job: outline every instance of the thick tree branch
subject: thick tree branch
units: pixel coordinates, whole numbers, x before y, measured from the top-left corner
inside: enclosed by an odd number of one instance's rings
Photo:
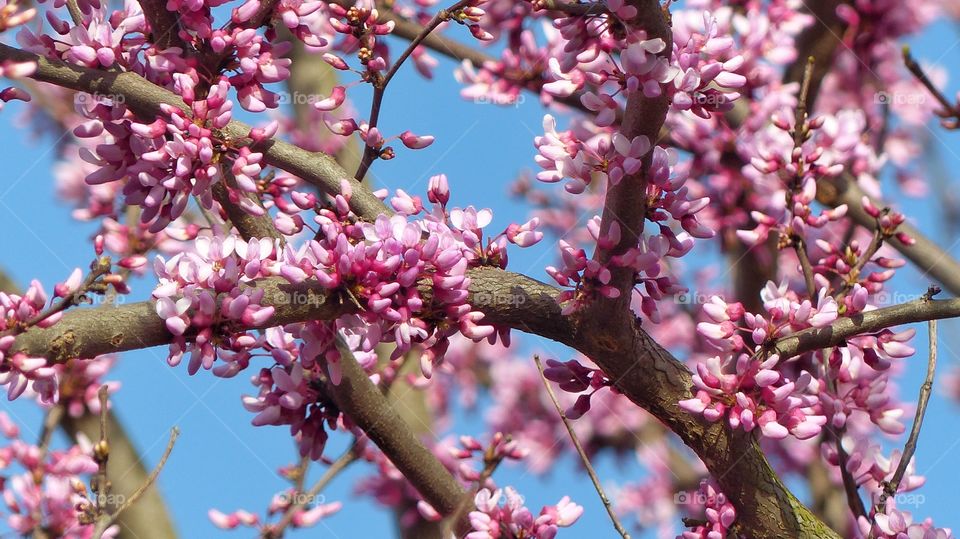
[[[244,239],[257,238],[279,239],[283,242],[283,237],[276,228],[270,216],[266,213],[258,216],[250,214],[238,205],[230,200],[230,194],[227,186],[222,183],[217,183],[212,187],[214,197],[226,213],[230,221]],[[257,196],[252,194],[235,191],[240,196],[247,197],[262,207]],[[231,175],[227,172],[225,180],[232,188],[236,189],[235,182]]]
[[[647,210],[647,184],[653,155],[651,151],[642,157],[642,166],[636,173],[624,175],[617,184],[608,184],[601,218],[600,231],[601,237],[606,237],[614,226],[619,228],[619,239],[609,251],[598,246],[593,259],[607,265],[613,257],[622,255],[637,246],[642,236]],[[655,98],[646,97],[641,90],[634,90],[627,99],[626,110],[620,131],[630,142],[636,137],[646,137],[652,146],[658,142],[658,136],[668,112],[670,99],[665,91]],[[638,12],[637,18],[629,22],[636,27],[644,29],[648,39],[661,39],[668,44],[672,43],[672,33],[658,0],[635,0],[631,2]],[[609,284],[619,291],[619,297],[610,299],[600,296],[592,308],[607,309],[615,305],[616,313],[632,317],[628,312],[636,277],[634,268],[611,265],[611,278]],[[668,57],[672,48],[668,45],[660,55]]]
[[[752,537],[835,537],[781,483],[751,436],[740,431],[732,431],[722,423],[708,424],[677,407],[677,402],[692,397],[690,372],[642,330],[625,320],[612,325],[597,321],[576,321],[562,315],[555,299],[560,290],[527,277],[493,268],[477,268],[470,271],[471,297],[476,307],[485,313],[488,321],[544,336],[578,349],[600,365],[622,393],[655,416],[684,440],[701,458],[737,508],[742,528]],[[32,329],[17,337],[15,349],[61,361],[73,356],[88,357],[102,353],[161,345],[172,339],[149,301],[118,307],[107,306],[69,311],[53,328]],[[274,318],[265,325],[335,317],[349,308],[331,300],[325,293],[308,287],[299,290],[313,300],[283,304],[291,292],[290,285],[279,279],[267,279],[255,283],[267,289],[267,301],[278,306]],[[364,382],[345,370],[343,379],[354,389]],[[350,405],[364,402],[356,395],[347,395]],[[378,410],[352,410],[352,414],[379,414]],[[379,436],[389,435],[382,429]]]
[[[337,334],[336,343],[340,356],[342,379],[339,384],[328,383],[327,388],[340,409],[351,411],[350,418],[390,459],[397,468],[433,508],[443,515],[452,515],[466,492],[453,476],[423,443],[405,425],[404,421],[389,403],[382,391],[370,381],[369,377],[356,360],[345,341]]]
[[[14,348],[31,356],[44,357],[57,363],[62,363],[72,358],[92,358],[102,354],[113,353],[157,346],[171,342],[172,336],[167,330],[163,320],[157,315],[152,300],[119,306],[105,305],[97,308],[72,310],[66,313],[60,322],[46,329],[32,328],[17,337]],[[316,283],[289,284],[283,278],[271,278],[257,281],[250,286],[265,289],[265,303],[275,307],[275,313],[262,327],[269,327],[313,319],[329,319],[350,311],[350,304],[342,304]]]
[[[183,47],[185,53],[190,52],[186,45],[180,38],[179,33],[180,28],[177,14],[166,9],[166,2],[162,0],[139,0],[144,16],[149,24],[151,31],[151,40],[161,50],[176,46]]]

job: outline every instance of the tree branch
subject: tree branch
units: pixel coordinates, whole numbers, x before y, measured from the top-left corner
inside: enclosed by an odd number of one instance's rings
[[[186,111],[185,103],[177,95],[154,84],[131,72],[118,73],[101,71],[67,64],[58,60],[49,59],[0,43],[0,60],[36,61],[39,67],[30,78],[79,91],[115,97],[117,102],[121,102],[141,120],[152,123],[161,113],[159,105],[164,104],[178,107]],[[264,154],[264,162],[293,174],[314,185],[326,193],[335,194],[340,192],[340,180],[345,179],[354,186],[351,205],[359,216],[374,218],[386,210],[386,206],[368,190],[356,188],[361,184],[350,179],[349,175],[331,156],[321,153],[307,151],[284,141],[271,139],[258,143],[249,144],[251,149]],[[247,142],[251,126],[238,121],[231,121],[221,132],[222,136],[234,142]]]
[[[772,352],[778,354],[782,360],[807,352],[843,344],[846,339],[854,336],[878,331],[882,329],[904,324],[949,318],[960,317],[960,298],[945,300],[935,300],[924,298],[897,305],[857,314],[853,316],[839,318],[824,328],[809,328],[780,339],[772,346]]]
[[[373,94],[368,121],[369,130],[378,126],[380,112],[386,89],[392,79],[406,60],[423,41],[440,25],[449,20],[451,16],[468,5],[470,0],[460,0],[449,8],[440,10],[428,23],[410,42],[408,46],[391,66],[385,75],[381,77],[375,74],[372,81],[373,89]],[[362,158],[353,179],[359,181],[363,180],[374,160],[378,157],[376,149],[365,143]]]
[[[326,387],[341,410],[350,410],[350,418],[390,459],[395,466],[433,508],[443,515],[450,515],[454,513],[465,492],[462,486],[434,455],[406,426],[399,414],[390,406],[385,395],[372,382],[356,360],[347,344],[339,334],[335,336],[337,349],[340,353],[340,364],[342,378],[339,384],[328,383]]]
[[[120,514],[117,520],[120,530],[119,537],[130,539],[171,539],[177,537],[176,531],[165,502],[158,489],[150,489],[145,492],[138,503],[130,507]],[[110,459],[113,469],[122,471],[111,476],[111,487],[120,499],[126,499],[147,481],[148,473],[139,454],[125,429],[112,410],[107,410],[108,429],[111,434],[110,443]],[[99,435],[99,418],[93,414],[86,412],[77,419],[66,415],[61,422],[61,428],[75,441],[79,433],[83,433],[88,439],[95,440]]]
[[[884,513],[888,497],[895,496],[909,464],[915,453],[918,440],[924,417],[932,390],[932,386],[937,363],[937,320],[930,320],[928,324],[929,354],[927,372],[919,394],[917,409],[912,427],[897,467],[892,478],[883,485],[883,491],[877,503],[878,513]]]
[[[179,37],[179,21],[176,13],[166,9],[166,2],[162,0],[138,0],[151,31],[151,39],[161,51],[174,46],[183,47],[186,54],[191,51]]]
[[[631,539],[631,537],[616,514],[609,499],[604,490],[588,456],[585,451],[570,421],[566,416],[554,391],[546,377],[539,356],[534,356],[534,360],[540,374],[541,379],[552,402],[587,472],[615,529],[623,539]]]
[[[107,305],[94,308],[67,311],[59,322],[48,328],[31,328],[17,337],[13,348],[34,357],[45,357],[56,363],[62,363],[72,358],[92,358],[102,354],[113,353],[168,344],[173,338],[166,328],[164,322],[155,312],[154,302],[146,301],[119,306]],[[265,289],[265,304],[274,306],[276,310],[273,316],[258,329],[313,319],[329,319],[349,312],[354,308],[347,304],[341,304],[317,283],[304,283],[292,285],[282,278],[269,278],[253,282],[250,286]]]
[[[443,36],[437,33],[430,33],[422,40],[421,45],[456,61],[461,62],[465,60],[478,67],[491,63],[497,63],[499,60],[461,42]],[[382,10],[380,17],[382,21],[393,22],[395,26],[392,34],[404,39],[412,41],[422,34],[424,27],[416,22],[398,15],[391,10]],[[542,73],[508,73],[505,78],[517,84],[531,93],[540,94],[542,86],[548,82]],[[563,97],[552,97],[553,101],[586,113],[591,113],[582,103],[580,99],[584,92],[577,92],[569,96]],[[354,4],[348,0],[333,2],[348,7]]]
[[[625,115],[619,132],[629,140],[639,136],[647,137],[652,149],[642,157],[642,167],[634,174],[624,175],[617,184],[608,183],[601,219],[600,230],[601,237],[607,236],[612,227],[619,226],[620,239],[609,251],[598,246],[593,258],[603,264],[637,246],[643,233],[647,208],[647,183],[653,156],[652,148],[658,141],[658,136],[669,109],[670,100],[666,92],[654,98],[646,97],[641,90],[635,90],[628,96]],[[631,24],[646,31],[648,39],[660,38],[667,44],[672,43],[672,33],[658,0],[634,0],[632,3],[639,13]],[[634,268],[613,265],[610,269],[611,276],[609,284],[619,290],[619,297],[610,299],[600,296],[590,308],[606,310],[614,306],[617,313],[632,316],[628,313],[636,277]],[[668,56],[673,48],[669,45],[659,55]]]

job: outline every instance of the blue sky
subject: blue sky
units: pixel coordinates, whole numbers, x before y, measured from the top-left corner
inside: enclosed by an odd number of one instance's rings
[[[126,353],[112,377],[124,383],[113,402],[151,467],[162,454],[170,427],[178,425],[183,433],[159,482],[184,537],[212,536],[215,531],[206,518],[207,508],[263,510],[273,493],[287,486],[275,470],[293,459],[295,451],[285,428],[252,428],[249,414],[240,407],[240,395],[251,390],[246,377],[224,381],[204,372],[189,378],[184,369],[167,367],[163,348]],[[381,185],[423,195],[428,177],[441,172],[450,177],[454,204],[494,208],[494,231],[513,221],[525,221],[526,208],[506,196],[507,186],[521,169],[534,170],[532,137],[541,133],[542,108],[530,97],[516,106],[504,107],[466,102],[459,97],[459,85],[452,79],[452,62],[442,59],[434,82],[427,82],[406,67],[392,83],[385,101],[381,127],[387,134],[405,130],[436,135],[437,141],[430,148],[415,152],[400,150],[397,160],[375,164],[373,172]],[[35,277],[49,286],[66,277],[74,267],[86,267],[92,252],[88,239],[94,227],[71,220],[68,208],[56,201],[50,172],[57,133],[33,139],[19,120],[23,108],[13,103],[0,112],[0,156],[6,172],[0,186],[0,265],[22,284]],[[917,515],[933,517],[940,526],[956,525],[955,490],[960,474],[960,431],[957,427],[957,406],[935,393],[919,443],[918,469],[928,480]],[[538,478],[514,466],[497,471],[498,483],[516,485],[535,510],[567,493],[588,509],[568,537],[614,534],[593,489],[571,460],[566,460],[545,478]],[[373,471],[363,464],[353,466],[325,491],[327,501],[342,500],[345,508],[313,531],[291,536],[352,537],[386,537],[393,533],[392,515],[351,492],[354,480]],[[960,38],[952,25],[938,22],[924,38],[913,43],[916,56],[960,73]],[[956,239],[936,227],[943,214],[935,200],[907,203],[903,207],[935,240],[957,256]],[[943,162],[944,178],[954,185],[953,171],[960,170],[960,136],[933,127],[930,144]],[[511,254],[511,269],[546,280],[543,268],[553,257],[551,242]],[[941,322],[941,373],[958,364],[956,322]],[[635,462],[617,463],[600,457],[599,474],[608,481],[640,477],[641,469]],[[15,417],[29,440],[39,428],[40,413],[31,406],[2,404]],[[913,402],[925,368],[925,352],[910,360],[901,390]],[[908,294],[924,292],[929,281],[910,267],[899,272],[893,288]],[[560,359],[566,359],[563,347],[526,338]],[[465,416],[462,431],[477,432],[483,428],[476,416]],[[147,297],[151,285],[140,281],[131,300]],[[917,326],[916,348],[925,349],[926,327]],[[329,454],[336,455],[345,441],[333,439]],[[960,88],[956,80],[950,80],[951,93]]]

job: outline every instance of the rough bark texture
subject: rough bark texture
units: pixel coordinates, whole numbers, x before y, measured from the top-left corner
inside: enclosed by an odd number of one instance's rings
[[[578,320],[565,318],[554,300],[556,289],[522,276],[506,279],[494,270],[480,270],[471,274],[471,287],[496,297],[522,298],[522,307],[526,314],[492,312],[487,315],[493,320],[567,344],[588,356],[601,368],[623,394],[655,416],[682,439],[702,460],[736,508],[740,532],[751,538],[814,537],[838,537],[789,492],[769,465],[752,435],[739,431],[731,431],[723,422],[709,424],[679,408],[678,401],[693,397],[691,373],[636,324],[613,317],[584,317]]]

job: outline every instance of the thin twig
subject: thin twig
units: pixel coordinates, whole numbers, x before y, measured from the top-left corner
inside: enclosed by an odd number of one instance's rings
[[[570,16],[588,16],[592,17],[609,14],[606,4],[600,1],[586,2],[564,2],[556,0],[532,0],[535,9],[541,9],[561,13]]]
[[[40,457],[36,460],[43,461],[51,443],[53,435],[63,416],[66,408],[61,404],[57,403],[48,410],[43,421],[41,433],[37,445],[41,452]]]
[[[67,6],[69,14],[75,26],[82,27],[86,26],[83,20],[83,16],[78,4],[77,0],[67,0]]]
[[[107,423],[108,397],[108,388],[105,384],[98,389],[98,398],[100,407],[99,424],[99,440],[94,447],[94,459],[99,467],[90,486],[95,496],[95,508],[98,518],[105,513],[104,505],[108,498],[109,490],[109,485],[107,477],[107,466],[109,458],[109,447]]]
[[[843,284],[839,291],[834,297],[839,306],[844,298],[858,281],[860,273],[865,266],[879,250],[883,244],[884,238],[884,233],[878,223],[872,239],[863,255],[851,269],[848,273],[852,279]]]
[[[605,493],[601,485],[598,477],[570,422],[565,415],[557,398],[545,375],[539,356],[535,355],[534,360],[539,371],[545,387],[577,451],[600,498],[617,532],[625,539],[630,539],[630,536],[617,516],[608,497]]]
[[[110,272],[111,264],[109,257],[101,257],[92,263],[90,272],[77,290],[58,301],[32,318],[16,325],[12,328],[4,332],[0,332],[0,337],[11,334],[19,334],[36,325],[50,317],[82,302],[85,298],[85,294],[93,289],[100,278]]]
[[[121,507],[114,515],[114,518],[127,508],[137,501],[150,486],[154,483],[169,457],[180,432],[179,428],[173,427],[171,431],[167,446],[160,460],[148,477],[146,482],[129,497]]]
[[[402,65],[427,36],[441,24],[449,20],[460,10],[469,4],[471,0],[460,0],[449,8],[440,10],[412,41],[381,79],[372,81],[374,90],[368,122],[369,129],[377,127],[383,99],[387,86]],[[354,176],[357,181],[362,181],[377,155],[377,149],[365,144],[362,159]]]
[[[447,518],[444,528],[444,537],[455,536],[453,529],[468,513],[475,500],[476,492],[480,491],[491,477],[506,456],[504,454],[494,452],[497,443],[492,443],[484,456],[485,465],[477,479],[475,488],[463,496],[455,511]]]
[[[359,444],[355,441],[348,450],[343,453],[337,460],[333,462],[320,479],[304,494],[298,496],[295,501],[285,512],[281,520],[275,525],[265,528],[261,536],[264,539],[279,539],[292,521],[295,516],[309,501],[314,499],[337,475],[359,458]]]
[[[810,55],[805,66],[801,89],[796,107],[793,131],[794,149],[800,149],[809,136],[808,115],[808,101],[815,60]],[[790,242],[800,263],[808,295],[812,301],[816,294],[816,288],[812,266],[807,249],[806,243],[802,237],[793,233],[790,237]],[[804,160],[803,153],[799,151],[799,161],[797,165],[797,173],[796,180],[789,186],[786,204],[790,208],[794,207],[792,196],[802,187],[799,181],[804,170]]]
[[[866,509],[860,496],[857,483],[847,468],[849,457],[842,445],[843,429],[833,435],[835,439],[836,449],[838,456],[838,466],[840,470],[848,504],[855,517],[866,516]]]
[[[806,247],[806,243],[801,237],[794,237],[791,242],[794,246],[795,252],[798,258],[804,278],[806,290],[812,302],[817,295],[816,288],[812,266]]]
[[[149,487],[153,485],[159,475],[170,455],[177,439],[179,435],[179,428],[173,427],[171,431],[167,446],[159,462],[147,478],[146,482],[130,495],[114,513],[98,518],[93,535],[94,539],[100,539],[104,531],[112,525],[123,511],[129,508],[140,499]]]
[[[904,476],[910,461],[915,453],[919,436],[926,410],[932,390],[932,386],[937,362],[937,321],[932,319],[928,323],[929,353],[926,377],[920,389],[918,404],[912,428],[895,472],[892,478],[883,484],[883,490],[877,503],[878,513],[884,512],[887,499],[895,495]]]
[[[949,100],[933,83],[922,68],[911,55],[909,47],[904,46],[903,51],[904,62],[907,69],[925,87],[942,106],[947,117],[960,117],[960,110],[953,104]]]
[[[805,124],[808,118],[808,101],[815,60],[811,55],[807,60],[804,71],[801,88],[795,113],[795,120],[793,134],[795,148],[801,146],[805,139],[807,132]]]
[[[64,415],[65,408],[61,403],[57,403],[46,412],[37,445],[39,449],[39,454],[35,460],[41,465],[36,468],[36,473],[32,474],[35,485],[42,485],[45,474],[45,468],[43,464],[46,459],[53,436],[57,426],[60,422]],[[36,506],[31,515],[35,522],[39,523],[43,521],[43,510],[42,506]],[[38,538],[47,537],[38,525],[34,531],[33,537]]]

